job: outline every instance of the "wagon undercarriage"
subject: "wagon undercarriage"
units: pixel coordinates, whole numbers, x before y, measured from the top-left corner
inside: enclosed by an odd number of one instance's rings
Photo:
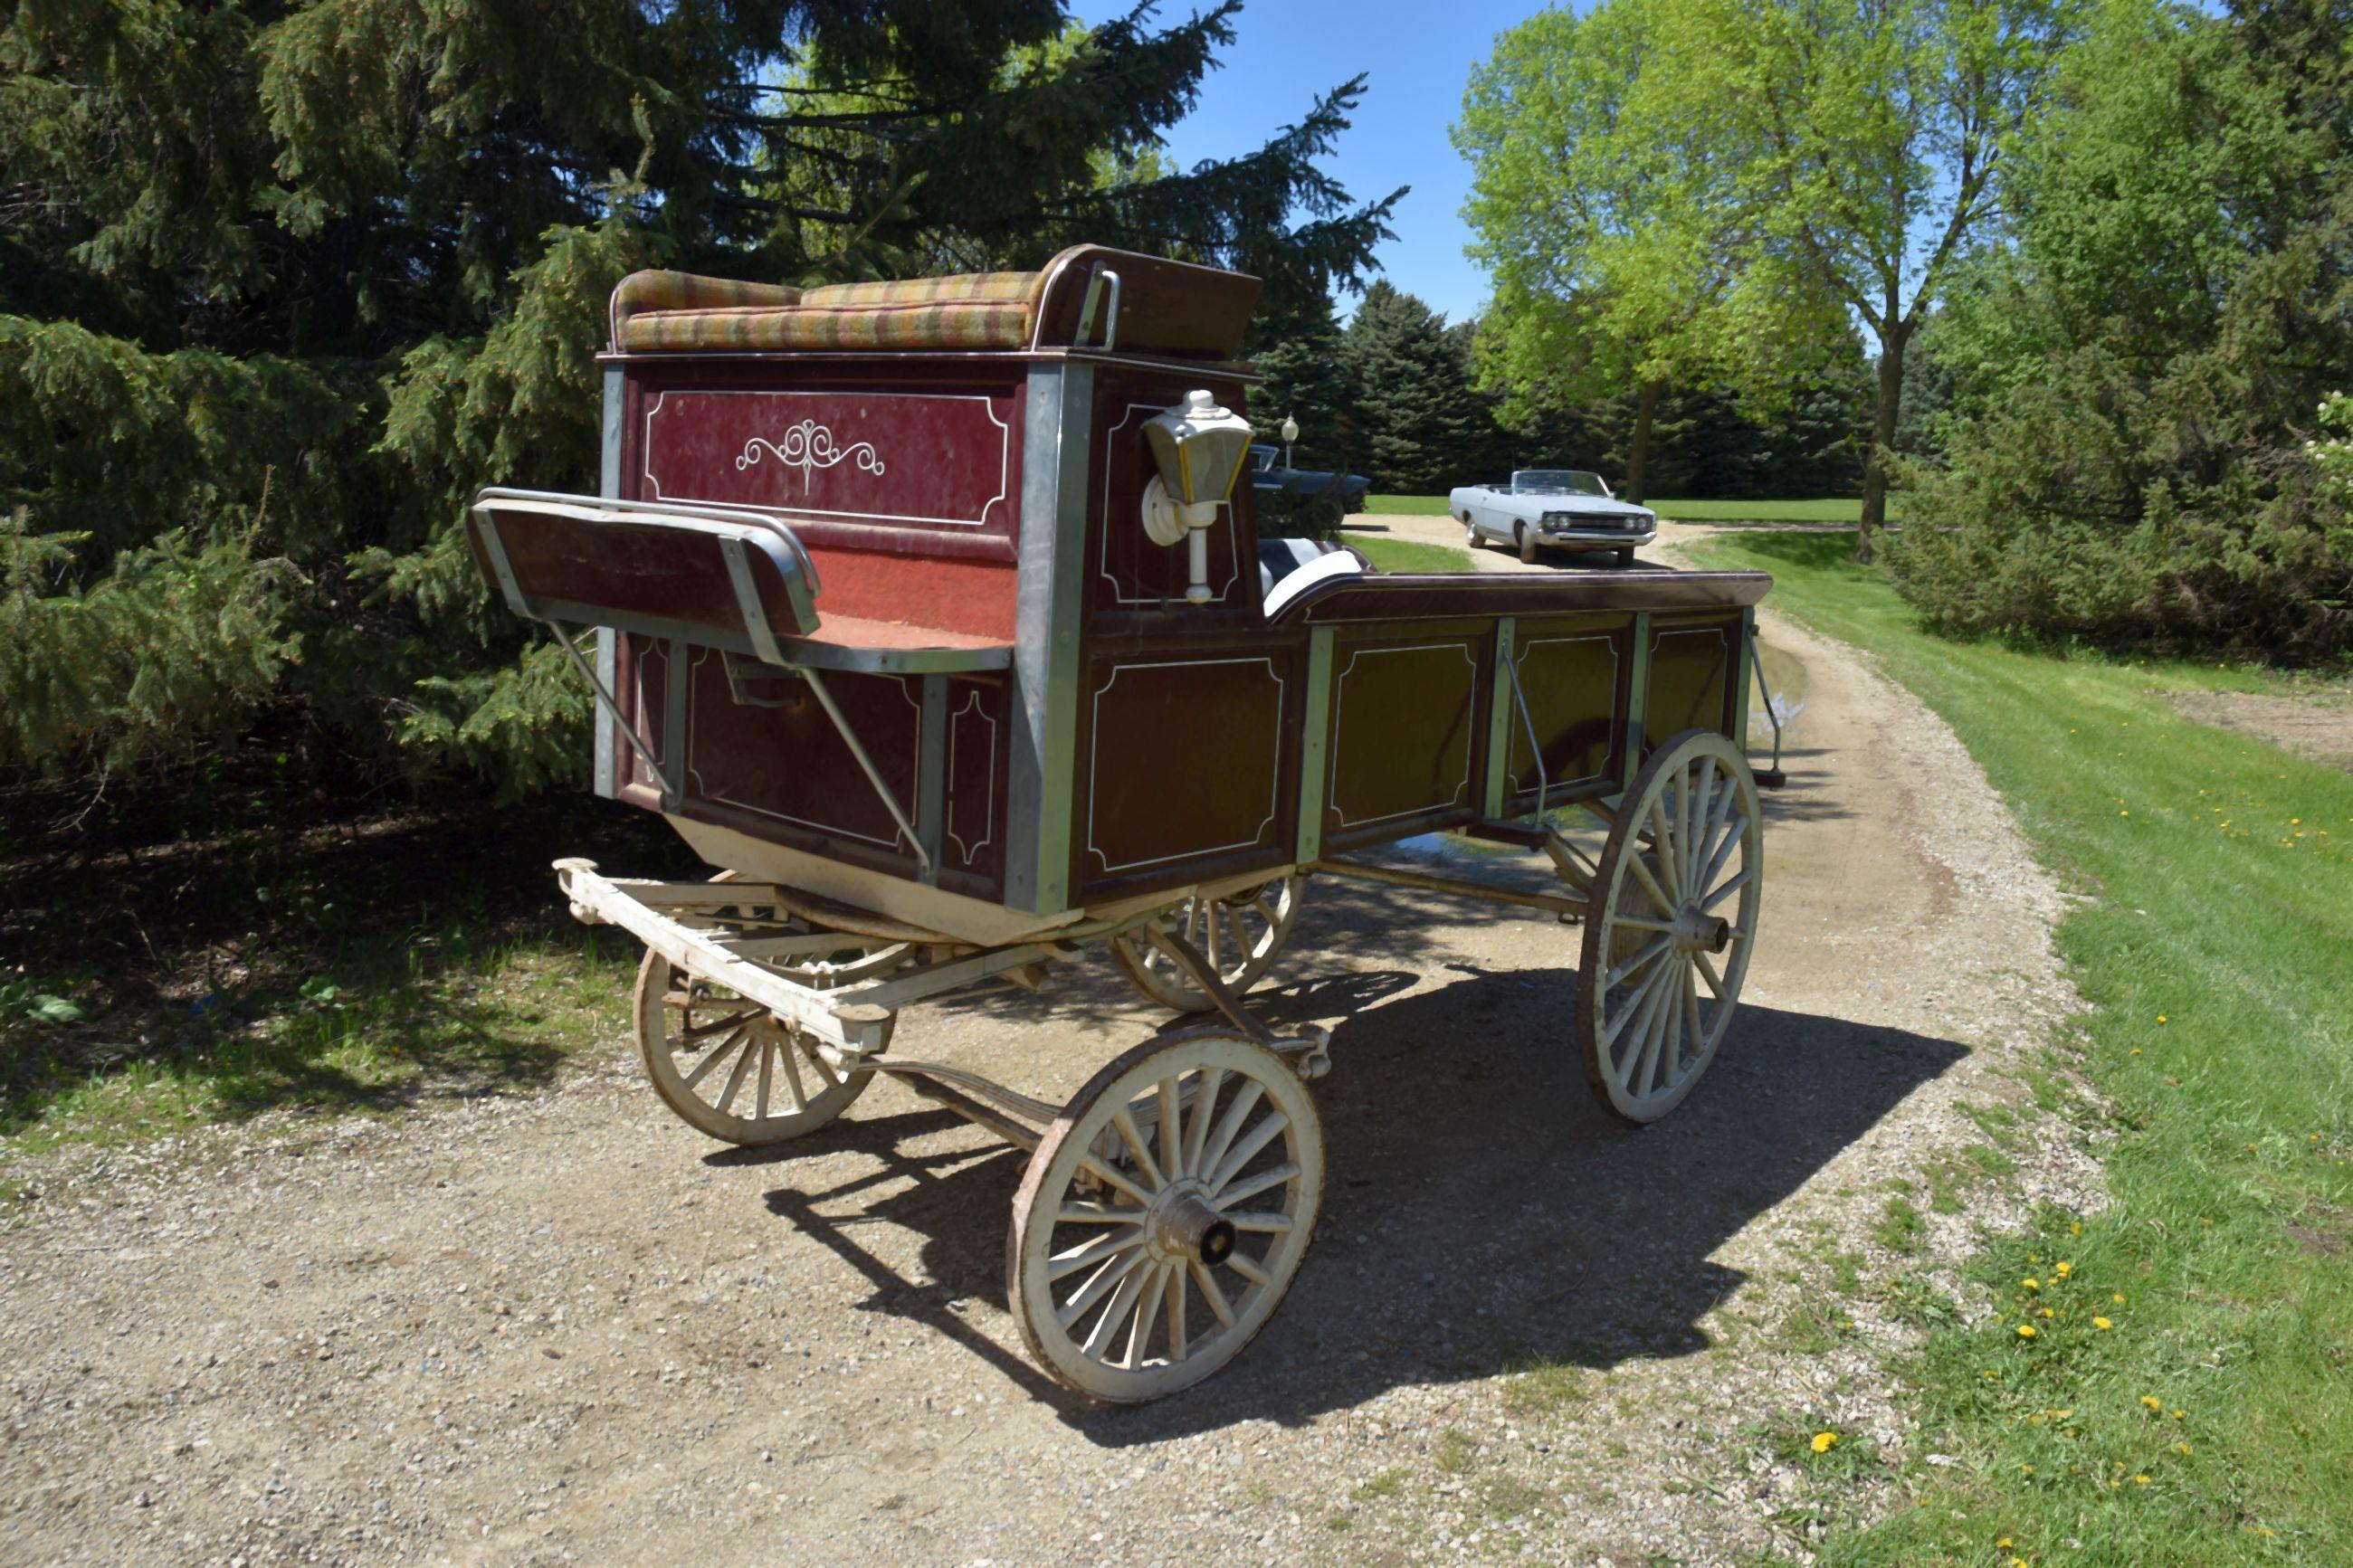
[[[1538,892],[1409,867],[1334,856],[1282,872],[1198,886],[1017,942],[979,945],[729,873],[707,883],[607,879],[584,859],[556,863],[575,917],[627,928],[649,947],[638,994],[638,1042],[657,1091],[691,1125],[734,1143],[768,1143],[814,1131],[839,1115],[881,1072],[1031,1154],[1010,1225],[1008,1295],[1033,1354],[1064,1384],[1100,1400],[1139,1402],[1187,1386],[1229,1361],[1273,1312],[1311,1237],[1324,1185],[1322,1136],[1304,1085],[1330,1070],[1329,1029],[1275,1030],[1251,1012],[1243,995],[1282,949],[1314,877],[1355,879],[1539,910],[1585,929],[1575,1020],[1588,1080],[1604,1107],[1638,1124],[1667,1113],[1695,1084],[1729,1027],[1756,929],[1761,845],[1756,788],[1741,754],[1718,734],[1693,730],[1661,750],[1622,795],[1579,803],[1601,835],[1598,848],[1556,821],[1480,823],[1472,832],[1545,855],[1561,886]],[[1139,992],[1177,1014],[1169,1026],[1110,1065],[1065,1103],[1039,1099],[972,1070],[895,1050],[892,1029],[901,1008],[989,985],[1039,991],[1052,965],[1100,941]]]

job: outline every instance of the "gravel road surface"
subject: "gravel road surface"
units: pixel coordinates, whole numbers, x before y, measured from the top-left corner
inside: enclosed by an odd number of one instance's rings
[[[1788,789],[1770,797],[1763,928],[1742,1018],[1704,1085],[1664,1123],[1630,1131],[1592,1104],[1577,1063],[1570,1011],[1577,931],[1540,919],[1381,886],[1322,882],[1261,998],[1274,1019],[1333,1025],[1334,1071],[1317,1086],[1329,1147],[1329,1196],[1314,1249],[1275,1323],[1237,1363],[1195,1393],[1142,1410],[1089,1408],[1031,1370],[1005,1308],[1004,1232],[1022,1157],[888,1081],[819,1136],[765,1152],[720,1148],[669,1117],[639,1080],[617,993],[609,1052],[546,1092],[383,1120],[271,1120],[125,1151],[59,1152],[11,1173],[35,1197],[0,1240],[0,1560],[168,1563],[735,1561],[755,1563],[1736,1562],[1765,1546],[1801,1557],[1820,1519],[1810,1479],[1776,1455],[1771,1431],[1831,1425],[1894,1460],[1915,1450],[1883,1370],[1908,1331],[1860,1300],[1824,1307],[1834,1251],[1861,1251],[1887,1189],[1981,1138],[1962,1104],[2031,1104],[2020,1077],[2073,1001],[2046,939],[2063,901],[1947,727],[1849,651],[1767,616],[1770,670],[1792,718]],[[1159,1021],[1097,957],[1048,989],[911,1011],[898,1039],[1039,1093],[1067,1092]],[[2057,1118],[2042,1117],[2014,1152],[2027,1196],[2095,1205],[2097,1166]],[[2018,1201],[1987,1190],[1963,1214],[1931,1215],[1926,1273],[1940,1275]],[[1901,1500],[1888,1483],[1845,1489],[1835,1507],[1866,1512]],[[1399,536],[1461,541],[1444,520],[1382,519]],[[1485,552],[1483,570],[1562,570]]]

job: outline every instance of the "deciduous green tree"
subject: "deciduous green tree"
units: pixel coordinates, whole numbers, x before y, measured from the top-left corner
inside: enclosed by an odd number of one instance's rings
[[[1985,258],[1938,324],[1937,348],[1957,379],[1942,464],[1922,468],[1912,528],[1889,555],[1901,589],[1936,623],[1964,632],[2010,631],[2176,650],[2201,645],[2284,660],[2320,659],[2353,647],[2353,516],[2316,464],[2324,400],[2353,384],[2353,15],[2334,0],[2236,7],[2218,16],[2146,0],[2113,0],[2064,62],[2060,90],[2010,174],[2016,247]]]
[[[1689,26],[1673,14],[1679,0],[1605,0],[1582,16],[1550,8],[1498,36],[1492,57],[1473,70],[1453,140],[1475,171],[1464,214],[1475,237],[1469,252],[1491,269],[1494,298],[1481,324],[1484,379],[1504,391],[1507,419],[1622,395],[1635,409],[1624,479],[1633,500],[1645,494],[1653,421],[1669,387],[1736,384],[1758,403],[1782,396],[1792,365],[1815,359],[1843,332],[1839,306],[1790,245],[1772,243],[1755,204],[1737,199],[1759,149],[1753,128],[1689,89]]]
[[[2000,208],[2005,170],[2023,128],[2045,94],[2056,55],[2077,24],[2074,0],[1662,0],[1662,46],[1643,65],[1663,105],[1682,101],[1706,134],[1725,137],[1746,235],[1737,262],[1765,256],[1776,268],[1794,258],[1861,322],[1877,353],[1877,378],[1857,555],[1868,560],[1881,525],[1901,404],[1905,351],[1972,243],[1987,237]]]

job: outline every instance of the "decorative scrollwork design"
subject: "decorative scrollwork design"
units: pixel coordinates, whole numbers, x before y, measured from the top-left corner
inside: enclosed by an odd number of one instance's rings
[[[886,468],[872,443],[860,441],[847,447],[839,446],[830,429],[812,419],[804,419],[785,430],[777,442],[756,437],[749,439],[733,464],[739,472],[763,460],[764,455],[773,456],[780,464],[799,468],[803,475],[805,491],[813,470],[830,468],[845,461],[853,461],[861,472],[881,475]]]

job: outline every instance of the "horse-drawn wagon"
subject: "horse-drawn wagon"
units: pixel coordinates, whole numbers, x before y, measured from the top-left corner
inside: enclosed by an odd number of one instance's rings
[[[1061,1383],[1104,1401],[1143,1401],[1190,1384],[1231,1360],[1272,1314],[1307,1249],[1324,1182],[1323,1138],[1306,1083],[1328,1067],[1326,1030],[1275,1031],[1244,1000],[1290,936],[1312,877],[1363,878],[1499,900],[1583,924],[1575,1026],[1588,1079],[1606,1107],[1641,1123],[1685,1097],[1728,1028],[1757,933],[1762,843],[1755,779],[1743,753],[1760,574],[1653,570],[1495,574],[1377,574],[1352,552],[1258,539],[1246,483],[1248,367],[1233,363],[1259,285],[1240,274],[1084,247],[1038,271],[803,290],[650,272],[627,279],[613,298],[600,496],[485,489],[468,514],[475,556],[517,613],[550,623],[597,693],[596,791],[664,815],[720,876],[708,882],[647,882],[558,863],[575,915],[624,927],[646,942],[636,1033],[657,1093],[695,1128],[738,1144],[788,1139],[824,1127],[883,1072],[1032,1152],[1011,1218],[1008,1302],[1033,1354]],[[1038,988],[1052,963],[1100,941],[1145,995],[1197,1023],[1155,1033],[1057,1103],[900,1050],[892,1022],[905,1005],[986,982]],[[1561,885],[1535,893],[1361,858],[1362,850],[1451,828],[1547,855]],[[1562,807],[1590,813],[1602,836],[1572,833]]]

